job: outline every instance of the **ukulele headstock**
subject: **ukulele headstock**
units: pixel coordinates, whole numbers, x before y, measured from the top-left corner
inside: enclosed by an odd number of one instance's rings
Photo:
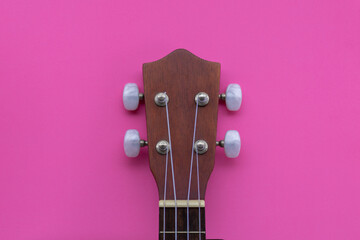
[[[223,141],[216,141],[216,135],[219,99],[226,101],[227,108],[232,111],[238,110],[241,104],[241,90],[238,84],[230,84],[225,94],[219,94],[220,72],[220,64],[204,60],[183,49],[177,49],[160,60],[143,64],[144,94],[139,93],[137,86],[133,84],[126,85],[123,96],[125,108],[129,110],[136,110],[140,100],[144,100],[146,109],[147,135],[147,141],[140,140],[139,133],[135,130],[129,130],[125,136],[124,146],[126,155],[132,157],[137,156],[141,146],[148,146],[150,168],[157,183],[160,199],[164,198],[164,192],[166,188],[166,199],[170,200],[175,198],[175,193],[177,199],[198,199],[198,195],[204,200],[206,186],[214,166],[216,146],[225,147],[225,152],[228,157],[237,157],[240,150],[240,137],[236,130],[228,132]],[[189,189],[189,180],[192,187]],[[197,186],[199,182],[199,193]]]

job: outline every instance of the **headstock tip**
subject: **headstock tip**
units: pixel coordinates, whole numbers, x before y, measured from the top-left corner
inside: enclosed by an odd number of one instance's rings
[[[163,61],[170,61],[173,59],[186,59],[190,60],[191,59],[208,63],[210,63],[212,67],[218,71],[220,77],[220,72],[221,64],[218,62],[209,61],[199,57],[190,51],[183,48],[179,48],[171,52],[165,56],[157,60],[152,62],[148,62],[143,64],[143,70],[147,68],[150,64]]]

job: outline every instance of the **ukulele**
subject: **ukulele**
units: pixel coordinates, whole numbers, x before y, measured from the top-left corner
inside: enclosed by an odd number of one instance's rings
[[[216,135],[219,100],[225,101],[227,109],[231,111],[236,111],[240,108],[242,97],[242,92],[239,84],[230,84],[227,88],[226,93],[219,94],[220,71],[220,63],[203,60],[184,49],[177,49],[161,59],[153,62],[143,64],[143,71],[144,93],[139,93],[139,88],[133,83],[126,84],[123,94],[124,107],[128,110],[133,111],[137,109],[140,101],[144,101],[146,110],[147,140],[140,139],[139,132],[133,129],[127,130],[124,139],[124,146],[125,154],[129,157],[137,157],[141,147],[148,146],[150,169],[155,179],[158,188],[159,198],[159,240],[206,240],[205,223],[205,192],[208,180],[214,167],[215,151],[216,146],[223,147],[228,158],[237,158],[240,151],[241,142],[239,134],[236,130],[227,131],[224,140],[216,141]]]

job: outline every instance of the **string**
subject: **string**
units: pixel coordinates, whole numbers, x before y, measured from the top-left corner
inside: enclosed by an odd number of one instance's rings
[[[172,176],[173,188],[174,194],[175,212],[175,240],[177,240],[177,208],[176,191],[175,182],[174,169],[172,151],[171,136],[170,131],[169,116],[168,109],[168,105],[166,100],[165,99],[166,113],[167,120],[168,136],[169,140],[170,156],[171,164]],[[166,96],[166,91],[165,94]]]
[[[195,119],[194,124],[194,128],[192,145],[191,160],[190,169],[189,182],[188,187],[187,204],[187,240],[189,240],[189,205],[190,193],[191,183],[192,173],[193,163],[194,147],[195,143],[196,127],[197,123],[198,107],[198,101],[196,101]],[[200,200],[199,202],[199,207],[200,205]],[[199,186],[199,182],[198,180],[198,184]],[[200,238],[198,239],[200,240]],[[199,196],[199,193],[198,194]]]
[[[164,192],[164,198],[163,215],[163,240],[165,240],[165,211],[166,208],[165,207],[166,200],[167,184],[167,178],[168,162],[168,150],[166,153],[166,158],[165,171],[165,175]]]
[[[199,176],[199,167],[198,152],[196,152],[197,169],[197,179],[198,195],[198,203],[199,205],[198,210],[199,226],[199,240],[201,240],[201,216],[200,199],[200,193]]]

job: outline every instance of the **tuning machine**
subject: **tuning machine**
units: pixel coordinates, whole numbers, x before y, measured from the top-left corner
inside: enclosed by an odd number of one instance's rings
[[[226,93],[223,93],[219,95],[220,100],[221,100],[225,101],[227,109],[230,111],[238,111],[241,105],[242,99],[242,92],[241,88],[239,84],[235,84],[233,83],[234,84],[229,84],[227,88]]]
[[[139,92],[139,89],[136,83],[127,83],[124,88],[123,93],[123,103],[126,110],[133,111],[137,109],[139,104],[139,101],[144,99],[144,94]]]
[[[138,131],[134,129],[130,129],[126,131],[124,139],[124,150],[127,157],[136,157],[138,156],[140,151],[140,147],[144,147],[148,145],[147,141],[145,140],[140,139],[140,136]]]
[[[241,147],[241,140],[238,131],[234,130],[230,130],[226,132],[224,140],[218,141],[216,143],[217,146],[223,147],[225,151],[225,155],[229,158],[235,158],[239,155]]]

